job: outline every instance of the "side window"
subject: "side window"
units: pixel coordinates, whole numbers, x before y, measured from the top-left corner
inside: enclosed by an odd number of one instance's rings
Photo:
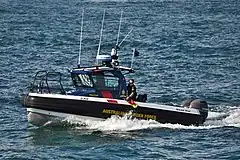
[[[107,89],[105,83],[105,77],[102,75],[93,75],[92,77],[96,88],[100,90],[102,90]]]
[[[108,76],[110,77],[106,77],[106,85],[109,89],[114,90],[118,90],[119,82],[119,81],[118,77],[112,77]]]
[[[91,80],[89,75],[85,74],[80,74],[78,75],[81,82],[83,86],[93,87],[93,84]]]
[[[104,75],[103,73],[96,75],[92,75],[93,80],[96,88],[99,90],[107,90],[105,89],[115,91],[119,90],[119,78],[113,75],[112,73],[108,72],[104,72]]]

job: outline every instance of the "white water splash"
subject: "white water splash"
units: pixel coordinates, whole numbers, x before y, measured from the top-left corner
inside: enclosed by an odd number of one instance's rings
[[[240,127],[240,109],[236,109],[232,111],[230,111],[230,115],[224,119],[223,118],[223,123],[228,126],[231,126]]]
[[[230,114],[223,112],[208,112],[208,115],[207,120],[213,120],[222,119],[228,116]]]
[[[80,119],[73,116],[69,117],[68,118],[64,120],[71,124],[76,124],[81,125],[75,128],[80,129],[85,129],[103,131],[128,131],[139,130],[148,129],[159,128],[180,129],[206,129],[219,128],[227,126],[240,127],[240,110],[239,108],[235,109],[231,110],[227,113],[221,112],[209,112],[209,115],[206,121],[203,125],[199,126],[186,126],[179,124],[162,124],[157,122],[153,120],[145,120],[133,119],[128,115],[121,117],[117,116],[113,116],[103,121],[99,121],[87,120]]]
[[[240,108],[238,107],[228,107],[228,111],[224,112],[209,112],[209,115],[204,125],[213,126],[225,127],[226,126],[240,127]]]

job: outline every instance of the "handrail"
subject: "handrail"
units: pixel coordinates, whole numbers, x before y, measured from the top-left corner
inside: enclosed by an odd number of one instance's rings
[[[59,89],[61,93],[62,94],[66,94],[66,93],[63,87],[62,82],[62,73],[53,71],[47,71],[43,70],[45,71],[38,71],[34,77],[34,80],[30,89],[30,91],[35,92],[35,88],[37,91],[37,92],[44,93],[44,91],[43,89],[48,89],[47,90],[47,92],[50,94],[53,88],[50,87],[49,82],[58,82],[60,86]],[[49,78],[52,76],[55,76],[54,79]],[[46,87],[47,88],[45,88],[44,84],[45,82]]]

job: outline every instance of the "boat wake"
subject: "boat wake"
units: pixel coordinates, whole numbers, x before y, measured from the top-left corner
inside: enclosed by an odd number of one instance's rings
[[[199,126],[187,126],[179,124],[168,124],[170,123],[163,124],[153,120],[144,120],[133,118],[131,117],[131,113],[128,114],[122,117],[114,115],[112,117],[102,121],[98,120],[84,119],[74,116],[70,116],[62,120],[52,121],[48,121],[42,126],[60,126],[64,123],[64,126],[72,126],[77,129],[91,130],[96,131],[129,131],[140,130],[160,128],[177,129],[209,129],[227,127],[235,127],[240,128],[240,108],[239,106],[237,107],[219,107],[214,109],[214,111],[210,111],[208,112],[208,116],[205,123],[203,125]]]
[[[238,107],[228,107],[228,110],[225,112],[209,112],[209,115],[205,123],[204,122],[204,126],[208,126],[225,127],[236,127],[240,128],[240,108]]]
[[[225,127],[236,127],[240,128],[240,108],[238,107],[228,107],[227,111],[222,112],[218,112],[210,111],[208,117],[206,121],[203,125],[199,126],[186,126],[179,124],[162,124],[153,120],[147,120],[133,119],[128,115],[126,115],[122,117],[117,116],[113,116],[103,121],[89,120],[84,120],[73,116],[65,118],[62,122],[66,122],[71,125],[75,125],[77,130],[78,129],[86,129],[98,131],[131,131],[138,130],[151,129],[158,128],[179,129],[209,129]]]

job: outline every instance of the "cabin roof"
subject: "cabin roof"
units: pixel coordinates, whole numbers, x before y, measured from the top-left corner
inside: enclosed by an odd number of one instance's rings
[[[85,67],[79,68],[75,68],[70,71],[73,74],[91,74],[96,72],[113,71],[127,71],[131,73],[135,72],[134,71],[132,68],[120,66],[109,67],[107,66],[93,66],[91,67]]]

